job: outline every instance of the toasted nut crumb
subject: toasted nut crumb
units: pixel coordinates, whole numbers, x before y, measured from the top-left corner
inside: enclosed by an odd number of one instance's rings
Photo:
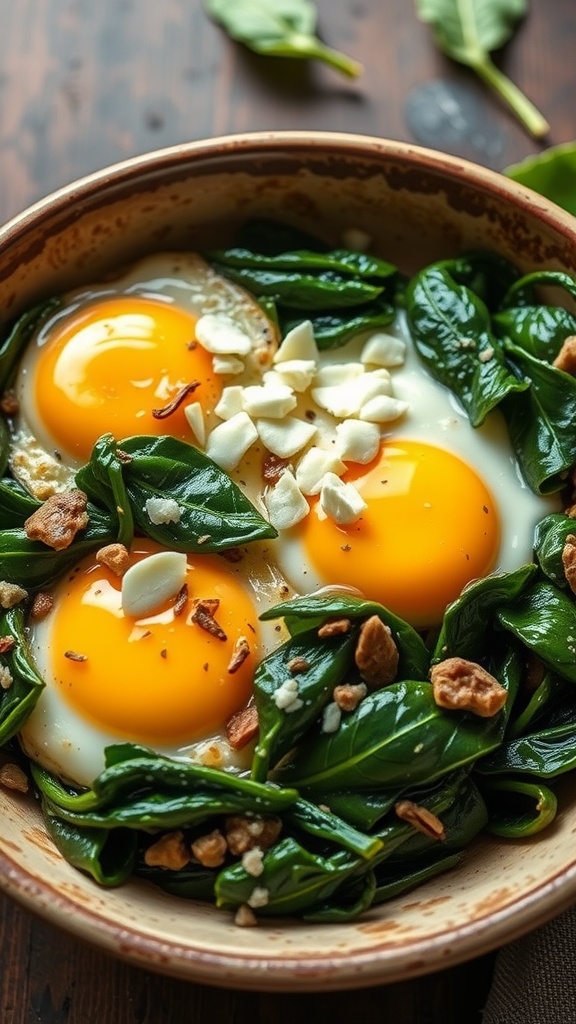
[[[406,821],[419,831],[433,839],[441,840],[445,840],[445,832],[443,824],[438,817],[426,808],[418,805],[409,800],[404,799],[397,802],[394,806],[395,812],[398,817]]]
[[[227,640],[227,635],[216,621],[214,615],[219,606],[219,599],[197,599],[193,601],[194,607],[191,617],[191,621],[195,623],[201,628],[223,642]]]
[[[505,705],[507,698],[507,692],[497,679],[478,664],[456,656],[445,660],[432,667],[430,677],[433,686],[434,700],[438,706],[452,710],[470,711],[481,717],[490,717],[498,713]]]
[[[188,599],[188,586],[185,582],[180,589],[176,597],[173,608],[173,613],[175,617],[181,616],[186,606]]]
[[[40,621],[46,617],[52,608],[54,603],[54,600],[51,594],[44,592],[38,592],[34,597],[30,613],[30,618],[36,622]]]
[[[570,518],[576,518],[576,504],[572,504],[564,509],[564,514]]]
[[[348,633],[351,627],[351,620],[344,618],[337,620],[333,620],[324,624],[318,629],[317,634],[319,638],[327,638]]]
[[[12,674],[10,670],[7,666],[0,665],[0,688],[4,690],[10,689],[13,683],[13,678]]]
[[[222,834],[217,828],[210,833],[198,838],[193,842],[191,847],[194,858],[204,867],[213,868],[221,866],[225,859],[228,847],[226,840]]]
[[[21,407],[17,397],[13,391],[7,391],[2,396],[0,400],[0,409],[3,414],[8,417],[17,416]]]
[[[130,556],[128,551],[124,544],[114,543],[105,546],[99,549],[96,554],[96,561],[110,569],[115,575],[119,577],[123,576],[129,566]]]
[[[0,636],[0,654],[9,653],[15,647],[16,643],[16,639],[10,635]]]
[[[8,789],[23,793],[27,793],[29,786],[29,782],[25,773],[19,765],[10,762],[0,766],[0,784]]]
[[[264,818],[256,817],[251,818],[239,815],[232,815],[225,818],[225,834],[229,850],[235,856],[241,856],[249,850],[258,847],[264,850],[274,845],[278,838],[282,825],[280,819],[273,817]]]
[[[284,471],[289,464],[289,460],[282,458],[271,453],[267,453],[264,458],[262,464],[262,479],[264,483],[273,485],[278,482]]]
[[[26,590],[15,584],[4,581],[0,581],[0,606],[5,609],[11,608],[25,599],[28,595]]]
[[[193,393],[200,385],[200,381],[195,380],[186,384],[180,388],[173,398],[163,407],[152,409],[152,416],[156,419],[163,419],[169,417],[176,411],[189,395]]]
[[[566,538],[564,547],[562,553],[562,562],[564,569],[564,574],[569,586],[573,593],[576,593],[576,536],[573,534],[568,534]]]
[[[251,908],[246,904],[241,904],[236,913],[234,919],[235,924],[240,927],[254,927],[258,925],[258,922],[256,916]]]
[[[398,670],[399,652],[390,630],[377,615],[373,615],[362,624],[355,654],[355,662],[362,678],[370,690],[377,690],[390,684],[395,678]]]
[[[567,337],[564,341],[561,348],[553,362],[553,366],[562,370],[571,375],[576,375],[576,335],[572,335]]]
[[[89,518],[86,511],[87,503],[87,497],[84,492],[75,489],[50,496],[24,523],[24,531],[29,539],[40,541],[55,550],[62,550],[70,546],[78,532],[88,525]]]
[[[295,656],[288,661],[287,667],[291,674],[298,674],[307,671],[311,664],[303,657],[299,656]]]
[[[333,693],[333,699],[341,710],[347,712],[351,712],[355,710],[368,691],[367,687],[364,682],[359,684],[342,684],[335,687]]]
[[[80,663],[85,662],[89,659],[85,654],[71,650],[64,651],[64,657],[72,661]]]
[[[149,866],[155,866],[176,871],[181,870],[191,861],[190,853],[182,831],[173,831],[163,835],[155,842],[147,848],[144,854],[144,861]]]
[[[241,635],[236,641],[227,670],[229,674],[235,674],[250,654],[250,647],[247,638]]]
[[[255,705],[249,705],[233,715],[226,724],[226,736],[231,747],[235,750],[243,749],[258,733],[259,726],[257,709]]]

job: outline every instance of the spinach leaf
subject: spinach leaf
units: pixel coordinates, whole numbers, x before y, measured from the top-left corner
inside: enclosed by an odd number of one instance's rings
[[[317,12],[314,4],[307,0],[276,0],[273,4],[263,0],[209,0],[204,0],[204,5],[209,16],[222,26],[231,38],[245,45],[257,53],[269,56],[320,60],[349,77],[357,77],[363,70],[360,64],[344,54],[325,45],[316,37]]]
[[[543,572],[557,586],[565,589],[568,585],[562,560],[562,554],[568,535],[576,533],[576,521],[563,513],[553,513],[540,520],[535,529],[534,548],[534,555]]]
[[[231,266],[212,261],[212,265],[217,272],[245,288],[257,297],[263,296],[273,298],[278,305],[302,311],[311,312],[329,309],[346,309],[376,300],[382,294],[383,284],[373,284],[358,277],[346,276],[333,270],[323,271],[317,274],[289,270],[265,269],[255,269]]]
[[[511,440],[524,478],[535,493],[548,494],[563,488],[568,470],[573,466],[576,447],[576,378],[508,342],[506,348],[508,359],[530,383],[529,390],[521,394],[509,394],[502,404],[502,411],[506,420]]]
[[[480,298],[490,311],[498,309],[509,288],[520,276],[520,272],[516,266],[507,259],[498,253],[486,250],[470,250],[455,259],[442,261],[439,265],[446,268],[455,281],[468,287]]]
[[[109,434],[97,441],[89,464],[76,475],[77,484],[96,500],[104,498],[110,507],[115,500],[116,488],[125,494],[135,522],[140,531],[165,546],[182,551],[209,553],[260,539],[275,537],[277,532],[260,514],[228,476],[215,463],[193,446],[169,436],[134,436],[117,443]],[[177,521],[160,524],[153,523],[146,511],[146,501],[155,497],[175,499],[181,516]],[[117,462],[121,466],[122,481],[117,480]]]
[[[483,776],[522,774],[534,775],[540,778],[553,778],[576,768],[576,716],[573,715],[572,720],[520,737],[505,744],[491,756],[483,759],[476,770]]]
[[[572,298],[576,298],[576,278],[564,271],[539,270],[525,275],[514,282],[509,289],[502,303],[505,308],[519,300],[519,304],[523,304],[524,299],[527,303],[534,293],[534,289],[538,286],[557,287],[563,290]]]
[[[301,799],[287,809],[284,816],[285,820],[306,833],[336,844],[346,850],[364,858],[370,859],[382,849],[382,842],[378,837],[365,835],[336,814],[313,803]]]
[[[256,670],[254,681],[254,698],[258,713],[259,737],[252,764],[252,778],[260,782],[266,778],[269,766],[274,763],[298,741],[305,731],[319,716],[322,710],[331,698],[332,691],[354,664],[354,651],[357,639],[357,630],[352,630],[347,634],[321,640],[314,629],[299,634],[264,659]],[[298,685],[297,708],[285,710],[276,703],[275,696],[280,687],[290,680]],[[296,658],[307,667],[296,673],[291,673],[289,666]]]
[[[445,712],[435,704],[431,684],[405,680],[367,696],[355,711],[344,717],[336,733],[311,735],[298,749],[293,757],[272,774],[275,781],[315,793],[319,791],[328,802],[330,789],[371,790],[378,786],[406,786],[434,780],[443,774],[470,763],[499,745],[501,730],[501,716],[482,720],[466,713]]]
[[[0,665],[11,674],[12,682],[8,688],[0,688],[0,747],[17,734],[33,709],[45,684],[38,671],[30,651],[25,626],[24,611],[20,605],[2,612],[0,619],[0,635],[13,638],[15,644],[12,650],[0,655]]]
[[[53,312],[61,306],[61,299],[53,298],[35,306],[20,316],[10,328],[7,335],[0,343],[0,390],[4,390],[9,382],[11,374],[20,354],[28,343],[33,334]]]
[[[260,254],[273,256],[300,249],[313,251],[318,253],[326,252],[330,249],[321,239],[294,225],[268,218],[253,217],[244,222],[238,230],[236,237],[236,244],[241,247]]]
[[[57,551],[38,541],[31,541],[22,528],[5,529],[0,531],[0,557],[3,579],[20,585],[27,589],[37,589],[50,585],[62,574],[86,555],[104,545],[116,540],[116,531],[107,514],[89,503],[88,507],[89,521],[88,525],[67,548]]]
[[[113,518],[117,521],[118,525],[116,540],[129,548],[133,540],[134,523],[131,506],[126,491],[123,476],[123,463],[118,454],[118,448],[112,435],[103,435],[96,441],[91,454],[90,462],[76,474],[76,484],[96,501],[104,501]]]
[[[566,679],[576,683],[576,604],[571,596],[547,581],[537,582],[523,593],[511,604],[497,610],[496,617],[501,626],[511,632],[546,665]]]
[[[329,273],[341,274],[345,277],[358,278],[375,283],[380,283],[396,276],[397,269],[394,265],[374,256],[354,251],[342,249],[323,252],[307,250],[291,250],[272,255],[263,254],[240,247],[234,247],[224,250],[211,250],[206,255],[206,259],[223,267],[241,270],[258,270],[268,273],[288,271],[305,275]]]
[[[126,881],[132,873],[134,867],[137,847],[137,836],[128,829],[114,829],[109,831],[102,829],[93,829],[72,825],[59,817],[49,806],[43,806],[44,819],[48,832],[62,856],[76,868],[89,874],[102,886],[117,886]]]
[[[570,142],[551,147],[514,165],[506,167],[503,174],[545,196],[576,216],[576,192],[574,188],[574,180],[576,176],[576,142]]]
[[[162,867],[148,866],[143,859],[138,861],[135,867],[135,873],[140,877],[147,879],[165,891],[180,898],[214,901],[214,884],[216,876],[215,870],[202,867],[201,865],[192,863],[178,870],[172,870]]]
[[[316,344],[320,351],[340,347],[360,333],[379,330],[392,324],[396,316],[396,309],[387,296],[382,295],[374,302],[365,304],[355,310],[312,313],[301,311],[297,314],[294,310],[279,311],[279,317],[282,334],[284,335],[307,319],[311,322]],[[258,298],[259,304],[263,304],[262,296]]]
[[[426,881],[456,866],[461,861],[461,853],[446,852],[431,853],[425,862],[418,861],[414,863],[399,865],[392,865],[386,862],[385,869],[380,873],[376,872],[376,886],[371,905],[377,905],[392,899],[417,887]]]
[[[8,476],[0,480],[0,530],[23,526],[25,520],[39,508],[42,503],[35,499],[16,481]]]
[[[436,379],[452,390],[463,404],[473,426],[480,426],[488,412],[501,402],[504,397],[512,392],[525,391],[529,384],[516,376],[507,368],[501,348],[491,331],[490,316],[485,305],[471,289],[457,283],[447,269],[441,265],[432,265],[419,272],[409,283],[406,294],[406,309],[409,328],[420,357]]]
[[[576,316],[562,307],[542,305],[537,306],[528,305],[524,306],[514,306],[494,315],[492,321],[495,332],[500,339],[509,341],[537,358],[551,362],[555,359],[565,339],[576,332]]]
[[[538,139],[546,136],[551,129],[544,117],[514,83],[497,68],[491,59],[490,54],[504,45],[512,34],[517,23],[526,13],[527,0],[416,0],[416,8],[420,18],[431,26],[436,44],[447,56],[471,68],[511,109],[529,133]]]
[[[343,592],[332,591],[328,594],[313,594],[287,600],[266,610],[259,618],[266,620],[282,617],[291,635],[295,636],[304,630],[319,626],[331,619],[348,618],[354,621],[377,615],[390,629],[399,653],[398,678],[427,678],[429,667],[429,654],[421,637],[412,626],[378,603]]]
[[[489,817],[486,829],[492,834],[506,838],[520,838],[538,833],[548,826],[555,818],[557,809],[557,798],[548,787],[539,782],[527,782],[514,779],[490,779],[483,788],[483,795],[487,802]]]

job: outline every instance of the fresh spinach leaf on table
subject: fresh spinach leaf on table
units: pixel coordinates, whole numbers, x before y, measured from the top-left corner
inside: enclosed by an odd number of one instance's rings
[[[231,38],[245,45],[257,53],[269,56],[320,60],[349,77],[356,77],[363,72],[362,66],[355,60],[325,45],[316,35],[317,13],[315,5],[309,0],[267,0],[203,0],[208,15],[222,26]]]
[[[522,92],[492,61],[490,54],[504,45],[511,37],[517,24],[527,13],[527,0],[415,0],[417,12],[421,20],[430,24],[437,47],[450,58],[471,68],[510,108],[529,133],[540,139],[548,134],[550,127],[545,118]]]
[[[505,168],[504,173],[509,177],[543,195],[576,216],[576,142],[571,142],[552,147],[521,162]]]

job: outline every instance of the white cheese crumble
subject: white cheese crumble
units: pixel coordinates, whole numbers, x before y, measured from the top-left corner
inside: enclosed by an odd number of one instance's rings
[[[294,477],[290,470],[285,470],[276,485],[265,494],[265,501],[270,523],[277,530],[284,530],[294,526],[309,514],[309,506]]]
[[[255,425],[246,412],[240,411],[215,427],[210,434],[206,446],[206,453],[222,470],[229,471],[235,469],[244,454],[258,438],[258,433]]]
[[[269,893],[268,888],[256,886],[253,890],[247,901],[249,907],[255,909],[266,906],[269,901]]]
[[[337,523],[341,525],[346,525],[356,522],[366,509],[367,504],[353,484],[344,482],[334,474],[328,472],[323,479],[320,494],[320,506],[323,512]]]
[[[203,409],[199,402],[194,402],[185,406],[184,413],[189,426],[198,443],[203,447],[205,443],[205,439],[206,435]]]
[[[145,502],[144,509],[151,522],[156,525],[162,525],[173,522],[179,522],[181,515],[181,509],[176,500],[172,498],[152,497]]]
[[[311,360],[318,363],[320,355],[315,341],[312,322],[307,320],[295,326],[286,336],[274,356],[273,361],[274,365],[293,360]]]
[[[303,706],[303,701],[298,697],[299,691],[298,680],[291,678],[282,683],[276,690],[273,695],[274,702],[279,709],[283,710],[287,713],[292,713],[298,710]]]
[[[340,725],[342,712],[340,708],[336,702],[331,702],[323,709],[321,731],[326,734],[335,733],[338,729]]]
[[[247,873],[254,877],[260,876],[264,872],[263,857],[263,850],[257,846],[245,852],[242,857],[242,866]]]
[[[281,458],[290,458],[311,442],[317,433],[317,429],[314,425],[293,417],[288,416],[281,420],[276,419],[260,418],[256,421],[256,425],[260,439],[266,448],[271,452]]]
[[[361,361],[365,364],[371,364],[383,367],[395,367],[403,364],[406,357],[406,344],[404,340],[384,332],[377,332],[368,339],[362,350]]]
[[[223,314],[207,313],[200,317],[196,324],[195,333],[197,341],[210,353],[216,355],[228,355],[241,356],[248,355],[252,349],[252,343],[250,337],[241,330],[231,318]]]
[[[350,418],[338,424],[335,429],[336,442],[335,447],[336,452],[341,460],[355,462],[359,464],[367,464],[377,455],[380,444],[380,431],[376,423]]]
[[[152,613],[166,601],[178,594],[186,580],[187,568],[187,558],[185,553],[167,550],[150,555],[133,564],[122,577],[121,596],[122,608],[125,614],[139,618]]]
[[[13,678],[9,668],[2,665],[0,668],[0,688],[4,690],[8,690],[12,686]]]
[[[296,481],[303,494],[311,496],[320,493],[324,476],[329,472],[340,477],[346,470],[346,466],[337,453],[333,451],[328,451],[313,445],[303,456],[296,468]]]

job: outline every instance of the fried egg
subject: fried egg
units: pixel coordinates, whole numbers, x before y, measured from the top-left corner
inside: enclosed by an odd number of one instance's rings
[[[14,385],[19,406],[10,458],[12,472],[40,500],[67,486],[74,471],[88,461],[95,440],[104,433],[111,433],[118,439],[133,435],[168,434],[186,441],[195,441],[194,431],[209,431],[214,422],[214,409],[220,398],[227,371],[238,375],[244,384],[256,382],[271,361],[277,342],[276,329],[257,304],[244,290],[222,278],[196,254],[167,253],[145,258],[112,280],[64,296],[61,307],[40,327],[24,353]],[[196,333],[199,322],[212,327],[212,344],[199,344]],[[189,406],[194,406],[194,419],[189,418]]]
[[[123,610],[123,580],[92,556],[85,559],[54,587],[52,608],[43,620],[29,624],[30,648],[46,685],[20,736],[25,752],[57,775],[77,785],[89,785],[104,766],[104,747],[125,740],[143,744],[165,755],[228,769],[249,767],[253,746],[235,752],[227,741],[225,727],[231,717],[249,703],[255,670],[262,657],[285,637],[276,623],[259,623],[260,611],[283,598],[283,583],[262,558],[262,551],[233,563],[218,555],[185,556],[185,588],[152,608],[132,615]],[[134,543],[130,560],[131,567],[159,551],[158,545],[143,538]],[[212,620],[195,616],[198,601],[212,609]]]
[[[403,318],[399,316],[394,335],[406,344],[404,364],[390,369],[394,395],[403,411],[394,421],[381,426],[381,439],[376,456],[367,464],[345,462],[341,482],[353,484],[365,506],[352,523],[340,523],[324,513],[318,495],[309,496],[310,514],[284,533],[277,557],[283,574],[299,593],[309,593],[331,584],[351,586],[390,609],[419,629],[439,624],[447,604],[456,599],[466,584],[493,571],[510,571],[531,560],[535,525],[542,517],[558,508],[557,498],[536,496],[524,482],[500,412],[494,409],[480,428],[473,428],[456,398],[426,372],[411,344]],[[324,361],[355,364],[365,342],[355,342],[325,355]],[[335,428],[327,426],[321,410],[313,410],[321,435],[316,443],[327,451],[336,444]]]

